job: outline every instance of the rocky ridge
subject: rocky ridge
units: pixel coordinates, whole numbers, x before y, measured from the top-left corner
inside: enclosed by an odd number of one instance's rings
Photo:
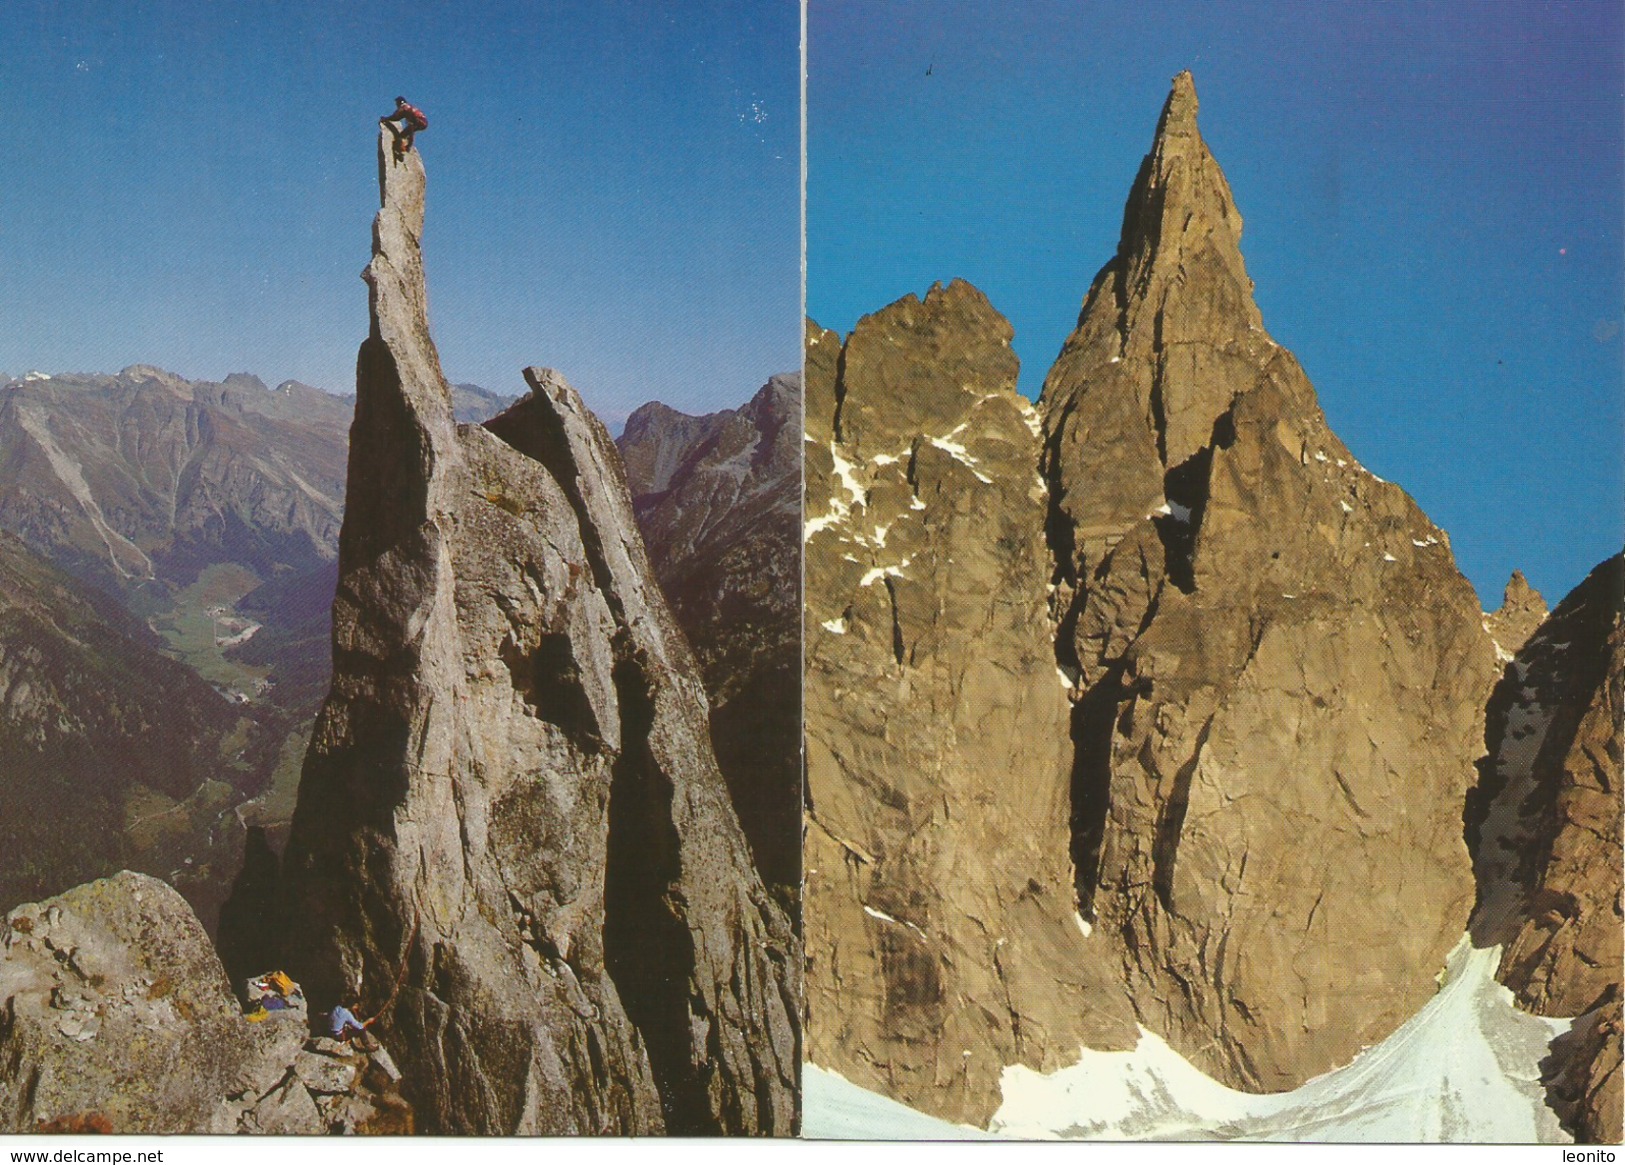
[[[791,905],[799,893],[801,825],[800,620],[800,376],[774,376],[742,407],[694,418],[655,402],[634,411],[616,442],[625,463],[638,522],[660,585],[697,658],[711,707],[710,736],[761,876]]]
[[[810,323],[807,334],[805,707],[808,771],[805,894],[810,1059],[864,1085],[953,1120],[985,1122],[997,1106],[999,1073],[1012,1063],[1050,1071],[1073,1061],[1080,1045],[1128,1049],[1136,1036],[1126,1001],[1091,955],[1090,927],[1077,915],[1067,846],[1070,767],[1068,686],[1055,667],[1047,594],[1051,565],[1044,541],[1047,490],[1037,475],[1040,424],[1031,404],[1018,395],[1010,326],[971,285],[957,281],[864,318],[846,341]]]
[[[288,967],[321,999],[358,986],[365,1011],[396,997],[382,1034],[401,1062],[420,1127],[429,1132],[789,1133],[795,1124],[797,954],[789,923],[758,880],[706,737],[706,701],[690,654],[651,577],[613,442],[559,375],[529,368],[530,394],[485,427],[457,425],[427,323],[422,257],[424,171],[417,152],[393,161],[387,129],[379,137],[381,204],[368,271],[373,328],[358,357],[358,390],[334,623],[334,681],[308,753],[284,869],[293,934]]]

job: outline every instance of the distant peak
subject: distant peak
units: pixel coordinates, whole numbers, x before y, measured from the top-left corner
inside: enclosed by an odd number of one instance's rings
[[[265,392],[270,391],[262,379],[252,373],[242,372],[229,373],[222,383],[223,387],[255,392]]]
[[[1541,594],[1529,584],[1521,571],[1515,570],[1505,587],[1501,607],[1487,616],[1485,626],[1500,651],[1509,657],[1518,653],[1550,613]]]
[[[180,380],[177,375],[154,365],[146,364],[135,364],[123,368],[119,374],[119,378],[129,380],[155,379],[160,380]],[[30,376],[40,376],[31,372]]]
[[[1538,591],[1530,585],[1520,570],[1514,570],[1503,592],[1503,609],[1508,610],[1522,608],[1539,608],[1543,614],[1546,609],[1545,601]]]
[[[658,400],[651,400],[641,405],[629,415],[636,418],[640,415],[652,417],[686,416],[681,411],[673,408]]]

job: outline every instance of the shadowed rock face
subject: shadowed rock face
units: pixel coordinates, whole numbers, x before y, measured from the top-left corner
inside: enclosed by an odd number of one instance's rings
[[[282,908],[280,863],[263,827],[251,826],[245,830],[242,865],[220,910],[216,941],[229,980],[236,985],[279,965],[285,922],[280,913]]]
[[[1238,248],[1241,222],[1224,179],[1197,130],[1194,84],[1178,76],[1126,207],[1118,253],[1097,277],[1040,398],[1057,570],[1058,662],[1081,686],[1073,717],[1073,853],[1083,911],[1106,936],[1142,1022],[1224,1083],[1253,1090],[1283,1090],[1348,1060],[1417,1011],[1467,920],[1473,888],[1460,811],[1482,749],[1483,707],[1495,664],[1475,594],[1455,566],[1445,537],[1402,490],[1366,472],[1329,429],[1299,364],[1264,332]]]
[[[373,328],[358,357],[358,393],[334,622],[334,683],[308,753],[283,874],[290,888],[291,967],[320,1005],[355,984],[401,1062],[421,1128],[433,1132],[790,1133],[795,1116],[797,956],[789,924],[757,879],[708,743],[705,698],[687,649],[652,581],[612,441],[560,376],[529,368],[530,394],[484,428],[457,425],[427,324],[421,254],[424,174],[418,153],[393,161],[387,129],[378,142],[382,196],[369,271]]]
[[[664,593],[695,654],[711,705],[711,740],[760,873],[783,899],[792,903],[799,893],[801,834],[800,566],[801,398],[799,375],[774,376],[741,408],[693,418],[655,402],[634,411],[617,445],[625,461],[638,521]]]
[[[1625,571],[1617,555],[1597,567],[1561,604],[1516,653],[1490,703],[1488,737],[1492,756],[1485,769],[1483,817],[1469,820],[1480,890],[1472,931],[1479,945],[1506,944],[1499,976],[1527,1009],[1548,1016],[1581,1016],[1574,1033],[1554,1045],[1554,1105],[1580,1140],[1618,1143],[1622,1120],[1620,989],[1625,928],[1621,919],[1621,776],[1625,677]]]
[[[1551,1057],[1542,1063],[1550,1106],[1578,1143],[1620,1144],[1625,1116],[1625,1073],[1622,1069],[1622,1006],[1617,983],[1603,1003],[1580,1016],[1570,1032],[1553,1040]]]
[[[1081,1044],[1126,1049],[1136,1037],[1126,1004],[1076,916],[1067,830],[1070,772],[1067,693],[1054,664],[1046,591],[1051,568],[1043,537],[1046,491],[1038,476],[1037,415],[1014,390],[1017,370],[1008,324],[969,283],[956,282],[866,316],[846,341],[809,323],[807,342],[805,702],[809,805],[805,855],[810,1059],[864,1085],[949,1119],[985,1122],[998,1105],[1000,1071],[1014,1062],[1049,1071],[1074,1061]]]

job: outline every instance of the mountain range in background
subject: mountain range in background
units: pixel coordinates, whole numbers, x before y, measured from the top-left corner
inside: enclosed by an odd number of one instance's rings
[[[160,787],[175,807],[153,803],[140,771],[165,765],[173,742],[151,724],[128,723],[122,752],[135,760],[103,768],[88,785],[101,791],[96,824],[141,819],[167,836],[165,852],[126,847],[56,849],[45,842],[55,831],[31,831],[14,854],[37,853],[32,877],[7,889],[31,898],[125,866],[173,880],[210,926],[240,859],[244,823],[285,824],[305,736],[326,681],[328,649],[323,633],[340,517],[350,402],[292,381],[271,390],[251,375],[195,383],[147,365],[106,376],[33,374],[0,385],[0,526],[29,551],[73,579],[58,583],[98,610],[114,612],[131,646],[119,651],[121,698],[220,706],[210,717],[235,726],[223,764],[211,773],[178,764]],[[19,789],[39,821],[90,819],[89,807],[38,793]],[[93,704],[66,706],[65,714],[89,721]],[[42,752],[32,763],[57,772]],[[304,599],[283,609],[287,594]]]
[[[0,791],[0,900],[6,907],[127,866],[160,872],[206,908],[219,905],[220,869],[230,870],[242,837],[227,826],[230,810],[252,792],[260,777],[252,750],[264,740],[257,724],[185,665],[160,653],[160,638],[106,594],[87,587],[35,555],[9,534],[0,533]]]
[[[1018,394],[1010,326],[974,287],[957,281],[867,315],[844,340],[809,323],[807,343],[806,704],[809,815],[806,898],[810,1061],[948,1122],[1035,1128],[1011,1116],[1018,1081],[1042,1081],[1064,1105],[1066,1073],[1145,1056],[1152,1036],[1170,1053],[1144,1084],[1173,1096],[1192,1077],[1205,1089],[1302,1096],[1298,1125],[1086,1113],[1084,1098],[1041,1117],[1048,1135],[1363,1136],[1376,1119],[1392,1138],[1473,1137],[1520,1104],[1529,1135],[1556,1135],[1551,1113],[1583,1140],[1619,1139],[1620,916],[1618,659],[1621,598],[1617,565],[1605,567],[1551,616],[1516,577],[1502,612],[1486,616],[1452,558],[1448,539],[1400,488],[1371,475],[1329,429],[1303,370],[1265,331],[1239,251],[1241,219],[1197,127],[1194,83],[1179,76],[1128,198],[1117,253],[1096,276],[1035,408]],[[1504,942],[1499,974],[1526,1009],[1575,1022],[1552,1047],[1511,1010],[1485,1038],[1504,1089],[1489,1100],[1444,1070],[1421,1112],[1408,1068],[1389,1093],[1343,1084],[1300,1095],[1442,999],[1439,975],[1471,979]]]
[[[9,581],[0,645],[11,679],[0,702],[0,746],[7,755],[8,859],[0,873],[0,906],[42,897],[126,866],[176,884],[212,932],[246,845],[245,828],[263,830],[256,844],[280,850],[291,821],[301,759],[331,676],[331,606],[338,579],[337,544],[353,400],[290,381],[271,389],[251,374],[196,382],[139,364],[114,375],[32,373],[0,381],[0,529],[13,535],[0,548]],[[799,468],[784,451],[783,427],[800,406],[781,390],[764,391],[738,415],[760,418],[768,435],[756,473],[771,485],[746,484],[730,517],[719,499],[707,511],[707,544],[674,553],[689,571],[702,570],[705,554],[730,555],[723,577],[749,597],[695,610],[683,625],[706,660],[712,705],[765,717],[729,736],[726,711],[718,728],[730,775],[754,765],[779,766],[770,779],[738,782],[743,807],[798,769],[785,685],[794,677],[793,603],[793,530]],[[519,399],[459,383],[450,387],[456,421],[481,424]],[[726,669],[752,653],[748,637],[759,624],[778,662],[743,684]],[[792,884],[794,864],[779,854],[776,885]],[[46,662],[62,670],[52,682],[28,669]],[[750,550],[753,522],[771,547]]]
[[[481,424],[509,408],[521,398],[497,394],[472,383],[458,383],[450,386],[455,419],[460,423]]]

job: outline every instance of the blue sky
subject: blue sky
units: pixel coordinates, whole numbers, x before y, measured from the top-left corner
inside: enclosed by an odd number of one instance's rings
[[[691,412],[740,403],[771,374],[800,366],[799,12],[795,0],[520,0],[470,5],[359,1],[98,3],[7,0],[0,40],[0,155],[7,160],[0,209],[0,370],[107,371],[146,361],[197,379],[244,371],[353,392],[354,353],[368,326],[363,282],[376,199],[375,124],[400,92],[425,109],[432,125],[418,140],[431,178],[426,247],[433,329],[448,376],[506,392],[524,391],[519,369],[530,362],[558,367],[607,418],[655,398]]]
[[[1195,2],[809,0],[808,314],[845,333],[861,315],[952,276],[974,281],[1014,323],[1024,389],[1034,395],[1075,318],[1091,277],[1114,252],[1124,201],[1174,73],[1189,67],[1197,79],[1203,133],[1229,178],[1246,226],[1242,246],[1268,329],[1301,359],[1338,434],[1373,472],[1403,485],[1450,535],[1459,564],[1492,608],[1511,570],[1520,567],[1553,604],[1625,539],[1625,394],[1622,390],[1625,32],[1618,1],[1550,3],[1523,0]]]

